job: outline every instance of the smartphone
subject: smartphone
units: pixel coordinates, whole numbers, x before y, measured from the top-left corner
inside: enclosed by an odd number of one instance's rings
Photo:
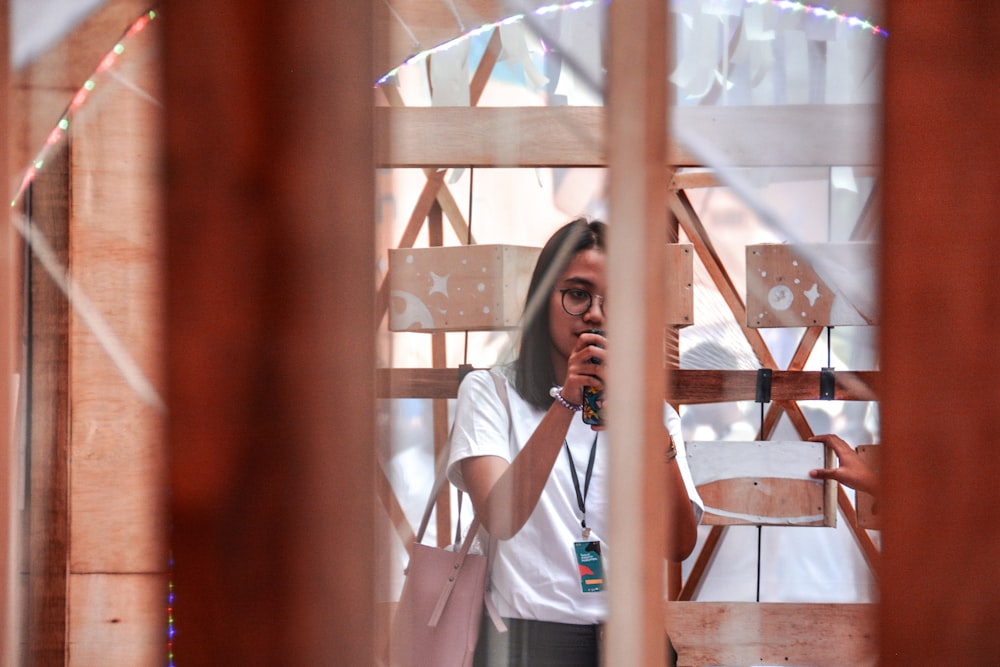
[[[604,421],[604,391],[595,387],[583,386],[583,397],[582,418],[585,423],[592,425],[603,425]]]
[[[583,401],[582,418],[585,423],[592,425],[604,425],[604,391],[595,387],[587,386],[583,386]],[[589,332],[603,336],[605,332],[601,330],[594,329]],[[600,361],[594,357],[594,364]]]

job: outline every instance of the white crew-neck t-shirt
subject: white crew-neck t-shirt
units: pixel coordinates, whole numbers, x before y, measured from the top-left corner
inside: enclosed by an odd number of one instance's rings
[[[586,501],[586,525],[592,531],[585,541],[582,536],[581,515],[565,445],[556,461],[537,505],[522,529],[510,539],[498,541],[491,571],[492,601],[502,617],[580,624],[601,623],[607,618],[606,592],[583,592],[574,542],[600,540],[605,576],[610,555],[607,543],[609,457],[607,431],[595,432],[577,416],[572,421],[566,437],[582,493],[591,449],[596,439],[595,460]],[[487,371],[473,371],[460,384],[448,466],[448,478],[458,489],[466,490],[459,463],[465,458],[487,455],[498,456],[509,461],[521,450],[546,413],[531,406],[520,397],[504,373],[513,371],[493,369],[502,376],[507,389],[512,425],[493,379]],[[665,403],[665,422],[678,450],[677,459],[697,520],[701,518],[703,507],[694,485],[686,460],[679,415]]]

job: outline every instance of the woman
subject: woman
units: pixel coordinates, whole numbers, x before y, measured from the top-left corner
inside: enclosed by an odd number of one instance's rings
[[[579,218],[559,229],[542,249],[530,283],[518,358],[511,368],[501,369],[500,388],[488,371],[471,372],[460,386],[449,463],[449,479],[468,494],[486,529],[498,540],[492,567],[492,602],[510,630],[502,636],[485,620],[476,659],[478,665],[598,665],[599,627],[607,613],[602,573],[608,514],[608,452],[601,426],[585,425],[580,416],[585,385],[603,390],[601,370],[606,358],[604,330],[606,323],[606,224]],[[666,459],[664,473],[672,479],[664,517],[671,529],[667,557],[679,561],[692,551],[702,508],[684,459],[679,416],[665,405],[666,426],[672,437],[665,445]]]

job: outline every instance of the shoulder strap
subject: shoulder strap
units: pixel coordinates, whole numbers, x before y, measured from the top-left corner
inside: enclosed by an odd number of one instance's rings
[[[415,543],[420,543],[426,530],[436,500],[446,480],[446,470],[449,451],[445,447],[435,460],[435,479],[415,539]],[[496,609],[489,591],[489,576],[495,551],[495,539],[487,533],[488,539],[487,588],[484,595],[484,605],[491,620],[499,632],[506,632],[507,628],[502,618]],[[455,569],[460,569],[478,532],[482,528],[479,518],[474,516],[462,545],[456,555]],[[453,577],[442,589],[428,624],[432,627],[436,625],[452,592],[455,580]],[[491,370],[490,375],[494,382],[498,395],[503,403],[508,416],[508,424],[511,435],[513,427],[508,397],[504,380],[498,373]],[[449,443],[451,437],[449,432]]]
[[[503,633],[508,629],[498,611],[493,603],[490,588],[489,574],[492,570],[492,562],[495,555],[496,541],[493,537],[489,536],[487,575],[487,589],[484,595],[484,602],[487,612],[497,631]],[[498,395],[503,403],[508,417],[508,425],[509,439],[513,441],[513,424],[505,380],[495,369],[491,369],[490,374],[496,387]]]

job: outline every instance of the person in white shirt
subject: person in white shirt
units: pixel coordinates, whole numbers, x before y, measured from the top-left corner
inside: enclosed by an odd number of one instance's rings
[[[476,665],[598,666],[601,628],[607,612],[603,572],[610,555],[604,541],[608,531],[608,450],[602,425],[583,422],[584,386],[603,391],[602,369],[606,359],[606,224],[580,218],[560,228],[543,247],[531,279],[517,360],[509,366],[469,373],[460,385],[448,468],[449,480],[470,495],[476,513],[497,543],[491,574],[491,601],[510,630],[499,634],[485,617],[476,654]],[[687,466],[678,414],[664,403],[664,470],[670,492],[662,515],[669,528],[665,558],[681,561],[693,550],[703,508]]]

